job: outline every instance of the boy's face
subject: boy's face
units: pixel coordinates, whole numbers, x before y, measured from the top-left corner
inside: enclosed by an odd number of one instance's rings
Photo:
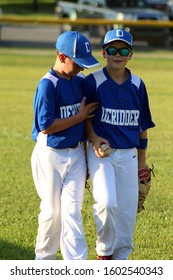
[[[78,65],[69,57],[61,53],[59,55],[59,59],[61,63],[61,72],[65,74],[67,76],[71,77],[76,76],[79,72],[84,70],[84,68],[83,68]]]
[[[65,67],[64,69],[66,74],[70,76],[76,76],[79,72],[84,70],[85,69],[81,67],[74,62],[71,58],[67,57],[65,59]]]
[[[117,70],[123,69],[131,58],[133,54],[133,53],[128,44],[122,41],[114,41],[107,45],[106,45],[104,49],[102,49],[103,58],[104,57],[105,57],[107,61],[107,66],[110,68]],[[115,49],[123,49],[121,50],[115,51],[117,50]]]

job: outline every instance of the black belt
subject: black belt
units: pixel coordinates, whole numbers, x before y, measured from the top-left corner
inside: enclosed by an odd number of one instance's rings
[[[78,142],[73,145],[67,148],[72,148],[72,149],[76,148],[82,144],[84,142]]]

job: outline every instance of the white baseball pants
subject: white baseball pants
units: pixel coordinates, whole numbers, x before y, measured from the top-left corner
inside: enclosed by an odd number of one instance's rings
[[[84,232],[82,223],[81,210],[84,192],[86,173],[86,162],[84,154],[83,144],[75,149],[53,149],[37,143],[33,151],[31,161],[33,177],[37,192],[41,200],[40,208],[38,233],[36,241],[35,258],[40,260],[47,259],[55,259],[57,250],[60,246],[64,260],[85,260],[87,257],[87,246],[84,236]]]
[[[97,232],[96,251],[98,256],[106,256],[113,255],[112,259],[121,260],[126,260],[133,249],[133,238],[136,219],[138,196],[138,174],[136,149],[118,149],[112,152],[111,156],[104,158],[98,158],[93,151],[91,142],[89,143],[88,150],[88,163],[91,180],[93,184],[93,196],[95,202],[93,206],[94,210],[94,216],[96,224]]]

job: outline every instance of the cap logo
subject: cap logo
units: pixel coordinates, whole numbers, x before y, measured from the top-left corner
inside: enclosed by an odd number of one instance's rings
[[[90,46],[89,42],[85,42],[86,51],[87,53],[90,52]]]
[[[121,30],[116,30],[116,37],[123,37],[124,36],[124,32]]]

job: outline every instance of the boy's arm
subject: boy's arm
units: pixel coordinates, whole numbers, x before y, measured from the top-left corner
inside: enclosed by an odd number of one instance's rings
[[[92,119],[87,119],[85,122],[85,130],[86,136],[92,144],[93,148],[93,149],[95,153],[98,157],[103,157],[103,154],[100,153],[104,153],[103,152],[100,146],[102,145],[100,144],[106,143],[104,144],[109,144],[108,140],[105,139],[97,135],[94,130],[92,123]]]
[[[145,149],[145,144],[142,148],[142,144],[140,149],[140,147],[139,146],[137,150],[138,152],[138,168],[139,170],[145,168],[147,166],[146,159],[147,144],[146,143],[146,147]],[[140,138],[143,142],[144,144],[145,142],[145,141],[147,142],[147,130],[146,130],[142,132],[141,131],[139,138],[140,136]]]
[[[74,125],[83,121],[88,118],[92,118],[94,115],[91,113],[97,108],[97,104],[99,103],[96,102],[89,104],[86,105],[85,102],[86,101],[85,96],[82,100],[79,111],[79,113],[73,116],[71,116],[67,118],[56,118],[52,124],[47,128],[43,130],[42,131],[43,134],[52,134],[61,131],[70,127]]]

